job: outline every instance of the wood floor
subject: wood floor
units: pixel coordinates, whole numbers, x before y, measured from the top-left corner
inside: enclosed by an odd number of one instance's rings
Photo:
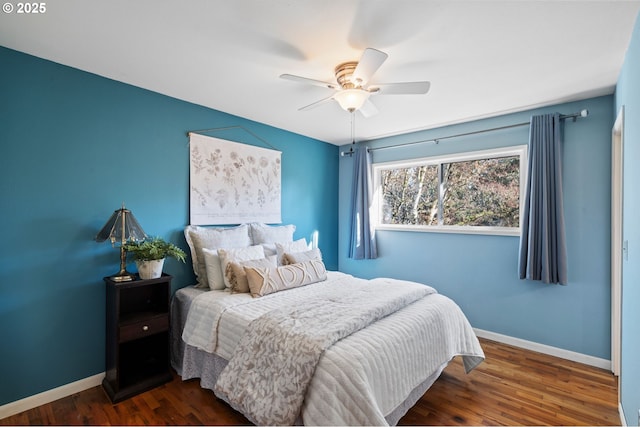
[[[620,425],[617,406],[617,379],[607,371],[482,339],[482,343],[487,359],[470,374],[465,374],[459,357],[450,364],[432,387],[399,422],[403,425]],[[0,425],[247,425],[247,420],[213,395],[211,391],[201,389],[197,380],[182,382],[177,375],[172,382],[112,406],[101,387],[96,387],[22,413],[0,420]]]

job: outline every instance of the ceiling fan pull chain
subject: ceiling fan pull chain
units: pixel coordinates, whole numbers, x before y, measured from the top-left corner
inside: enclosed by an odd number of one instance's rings
[[[352,147],[355,146],[355,110],[353,111],[351,111],[351,131]]]

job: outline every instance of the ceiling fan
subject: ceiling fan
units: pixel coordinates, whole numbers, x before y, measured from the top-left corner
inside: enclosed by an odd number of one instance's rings
[[[389,56],[385,53],[373,48],[366,48],[359,61],[352,61],[339,64],[335,69],[336,83],[327,82],[289,74],[281,74],[281,78],[301,83],[310,84],[327,88],[336,91],[333,95],[300,108],[300,111],[309,110],[332,100],[337,101],[343,109],[352,113],[359,111],[365,118],[375,115],[379,111],[369,98],[372,94],[389,95],[426,94],[430,87],[430,81],[424,81],[393,83],[368,84],[374,74]]]

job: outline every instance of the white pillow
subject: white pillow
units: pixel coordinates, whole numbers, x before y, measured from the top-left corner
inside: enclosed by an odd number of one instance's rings
[[[243,247],[247,247],[251,245],[251,240],[249,234],[249,227],[246,223],[237,227],[225,228],[205,227],[189,225],[185,227],[184,232],[185,237],[190,249],[193,267],[198,283],[197,287],[205,287],[209,286],[204,256],[202,248],[213,249]]]
[[[219,255],[217,249],[209,249],[203,248],[202,251],[204,256],[206,269],[206,274],[208,282],[208,287],[213,290],[221,290],[225,289],[224,278]]]
[[[260,245],[264,248],[265,256],[276,255],[277,255],[276,243],[264,243]]]
[[[224,273],[227,269],[227,264],[233,262],[238,263],[245,261],[260,259],[265,258],[263,247],[260,244],[243,248],[219,249],[218,254],[220,258],[220,264],[221,272]],[[223,273],[224,284],[226,288],[231,288],[231,284],[226,276]]]
[[[293,235],[296,229],[295,225],[271,226],[261,223],[250,223],[252,241],[254,245],[266,243],[287,242],[293,241]]]
[[[283,257],[285,253],[290,253],[305,252],[310,249],[307,244],[305,237],[300,239],[292,242],[279,242],[275,244],[277,253],[278,265],[283,265]]]

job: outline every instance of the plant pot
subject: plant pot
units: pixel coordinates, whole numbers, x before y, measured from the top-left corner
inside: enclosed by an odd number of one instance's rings
[[[161,277],[165,258],[157,260],[145,261],[136,260],[136,264],[140,278],[145,280],[157,278]]]

